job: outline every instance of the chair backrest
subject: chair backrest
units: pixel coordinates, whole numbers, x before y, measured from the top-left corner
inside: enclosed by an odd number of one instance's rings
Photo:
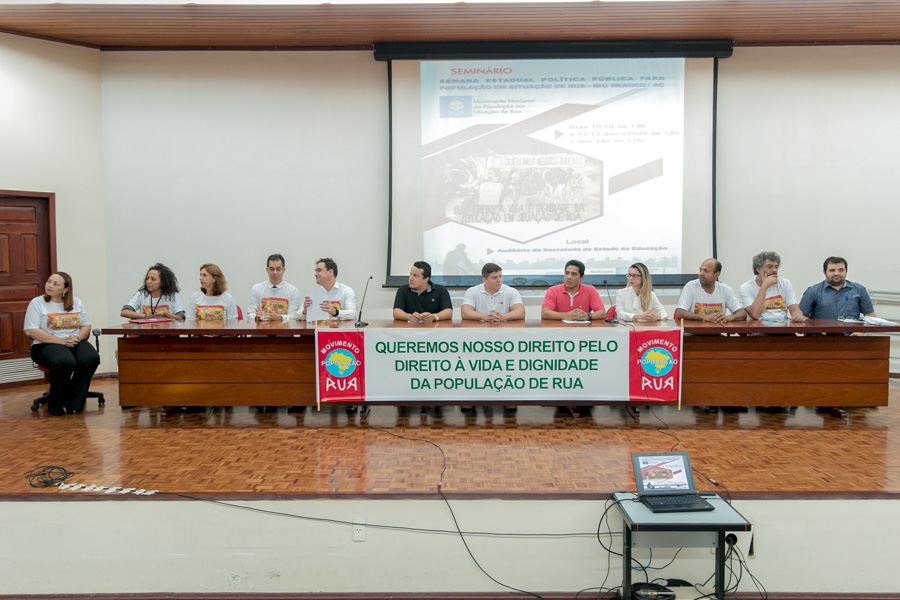
[[[617,317],[617,311],[615,306],[614,306],[610,308],[609,308],[606,314],[606,320],[610,320],[618,318]]]
[[[238,316],[238,321],[243,320],[243,314],[241,309],[239,305],[236,305],[237,312]]]

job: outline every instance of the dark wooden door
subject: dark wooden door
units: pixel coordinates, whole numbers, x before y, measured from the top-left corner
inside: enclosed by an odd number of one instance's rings
[[[24,314],[31,299],[43,292],[44,284],[55,267],[55,247],[53,221],[55,195],[46,193],[14,192],[0,190],[0,360],[28,358],[30,344],[23,332]]]

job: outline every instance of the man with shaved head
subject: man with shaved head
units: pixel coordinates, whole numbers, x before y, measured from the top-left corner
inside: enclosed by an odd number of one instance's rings
[[[747,316],[746,310],[740,304],[731,287],[718,281],[722,268],[721,262],[713,258],[702,261],[697,279],[689,282],[683,288],[675,313],[675,320],[696,320],[710,322],[722,323],[740,320],[746,320]]]

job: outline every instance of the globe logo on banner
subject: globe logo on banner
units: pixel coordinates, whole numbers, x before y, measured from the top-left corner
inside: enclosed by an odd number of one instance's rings
[[[671,371],[674,364],[674,359],[671,353],[666,348],[659,346],[653,346],[642,354],[640,362],[642,368],[646,374],[655,377],[665,376]]]
[[[472,96],[440,96],[440,118],[465,118],[472,117]]]
[[[330,351],[324,360],[324,365],[327,372],[334,377],[343,378],[350,376],[356,371],[356,368],[359,363],[348,350],[340,348]]]

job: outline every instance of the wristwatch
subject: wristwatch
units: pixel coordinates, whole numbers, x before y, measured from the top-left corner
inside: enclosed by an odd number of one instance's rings
[[[332,316],[337,317],[339,316],[339,309],[335,308],[337,307],[332,307],[335,309],[335,314]]]
[[[439,320],[438,314],[436,313],[433,314],[434,320],[434,322],[438,322]]]

